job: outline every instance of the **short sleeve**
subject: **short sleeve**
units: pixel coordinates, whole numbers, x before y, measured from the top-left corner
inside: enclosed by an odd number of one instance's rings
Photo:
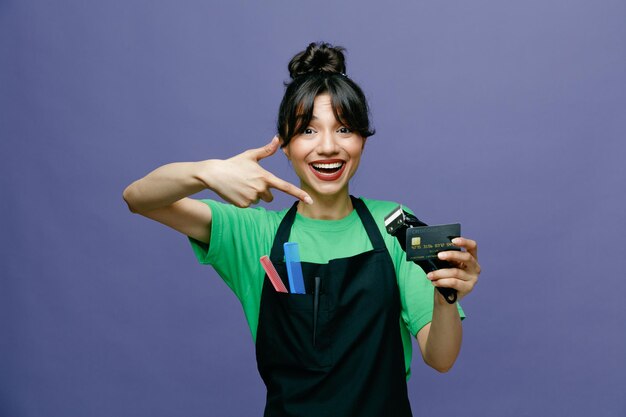
[[[402,307],[402,318],[410,332],[414,337],[427,324],[432,321],[432,314],[434,306],[434,292],[435,288],[427,278],[423,270],[418,266],[411,262],[404,261],[398,265],[398,277]],[[464,319],[465,315],[460,305],[457,303],[460,316]]]
[[[256,295],[261,291],[263,274],[259,259],[262,255],[269,254],[275,233],[281,217],[275,212],[269,211],[262,208],[241,208],[211,200],[200,200],[211,207],[212,219],[210,241],[208,245],[191,238],[189,240],[198,262],[211,265],[242,302],[244,298],[248,296],[251,291]]]

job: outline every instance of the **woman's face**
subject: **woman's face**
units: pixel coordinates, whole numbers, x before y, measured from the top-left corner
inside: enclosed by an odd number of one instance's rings
[[[295,136],[283,150],[290,160],[295,171],[301,181],[301,188],[311,194],[314,200],[318,197],[340,197],[348,194],[348,183],[358,168],[365,141],[359,134],[352,132],[334,117],[330,95],[322,94],[315,98],[312,118],[308,126],[302,134]]]

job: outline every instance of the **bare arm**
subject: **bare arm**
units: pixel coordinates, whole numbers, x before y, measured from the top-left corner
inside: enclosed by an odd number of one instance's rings
[[[432,321],[421,329],[417,335],[418,342],[424,360],[428,365],[441,372],[446,372],[451,369],[460,351],[462,340],[462,328],[461,321],[456,304],[448,304],[439,292],[435,291],[434,307]],[[466,249],[466,251],[450,251],[442,252],[438,255],[440,259],[444,259],[455,264],[456,268],[443,269],[429,273],[428,277],[436,287],[443,287],[456,288],[459,300],[472,291],[480,273],[480,267],[477,261],[477,245],[475,241],[464,238],[457,238],[452,241],[456,245]]]
[[[440,372],[446,372],[451,369],[458,356],[460,350],[462,339],[462,327],[460,318],[456,304],[448,304],[437,290],[435,292],[435,303],[433,314],[432,322],[423,327],[417,334],[418,343],[424,360],[428,365]]]
[[[256,203],[261,199],[268,202],[274,200],[270,188],[275,188],[292,195],[308,203],[312,202],[310,196],[299,188],[278,178],[258,165],[260,160],[274,154],[280,145],[276,136],[270,143],[260,148],[248,150],[227,160],[219,160],[215,159],[196,162],[185,162],[168,164],[158,168],[130,185],[124,191],[123,196],[131,211],[140,214],[169,226],[182,233],[209,244],[212,214],[208,205],[188,197],[205,189],[209,189],[215,192],[225,200],[239,207],[247,207]]]
[[[180,232],[208,244],[210,239],[211,213],[210,207],[201,202],[187,197],[208,188],[202,178],[211,176],[212,168],[214,169],[215,161],[210,160],[206,161],[174,163],[165,165],[156,169],[144,177],[134,182],[124,190],[123,196],[131,211],[160,222],[171,227]]]

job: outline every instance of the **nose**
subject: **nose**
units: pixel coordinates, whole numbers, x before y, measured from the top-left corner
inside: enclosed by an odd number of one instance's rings
[[[320,137],[320,141],[318,147],[318,153],[321,155],[334,155],[338,153],[338,144],[334,132],[324,131]]]

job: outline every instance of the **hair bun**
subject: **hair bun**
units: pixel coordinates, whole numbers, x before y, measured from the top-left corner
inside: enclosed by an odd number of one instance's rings
[[[294,79],[300,75],[313,72],[329,72],[346,74],[345,64],[344,48],[337,46],[333,46],[327,43],[316,43],[314,42],[309,44],[307,48],[293,57],[288,66],[291,78]]]

